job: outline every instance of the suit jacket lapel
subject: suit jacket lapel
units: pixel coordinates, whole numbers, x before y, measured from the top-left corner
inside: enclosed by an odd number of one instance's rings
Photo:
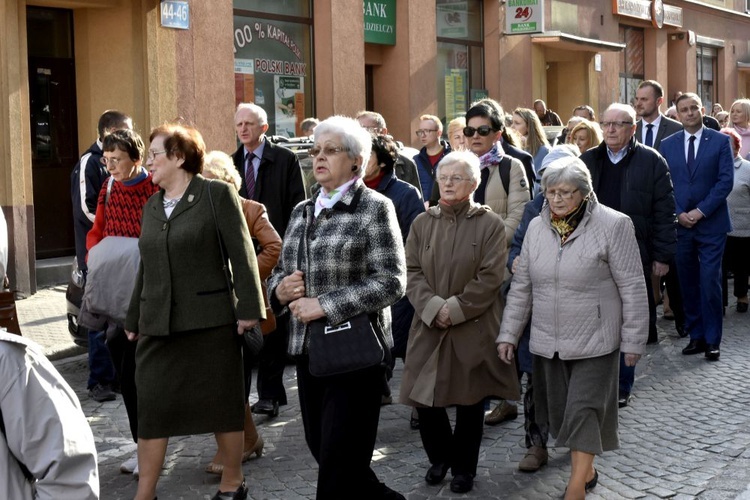
[[[200,175],[195,175],[188,186],[180,201],[174,209],[169,219],[173,220],[196,205],[202,196],[205,189],[204,186],[206,183],[204,178]]]
[[[696,154],[695,163],[693,171],[693,177],[700,167],[702,159],[708,154],[707,150],[709,149],[710,140],[710,136],[706,132],[705,127],[701,136],[700,143]]]

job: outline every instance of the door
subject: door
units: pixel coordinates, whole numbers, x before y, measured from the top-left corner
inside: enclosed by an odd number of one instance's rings
[[[74,255],[74,236],[73,231],[70,175],[78,157],[75,73],[72,42],[72,11],[66,10],[29,7],[27,11],[27,25],[29,53],[28,67],[29,73],[30,121],[35,238],[37,259]],[[51,33],[53,36],[39,36],[40,33]]]

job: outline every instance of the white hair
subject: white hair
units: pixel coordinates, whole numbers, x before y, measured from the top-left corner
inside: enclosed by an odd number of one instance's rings
[[[362,158],[362,163],[356,173],[361,176],[367,163],[369,160],[372,148],[372,135],[360,125],[358,121],[352,118],[340,115],[336,115],[328,118],[319,123],[315,129],[315,138],[320,137],[326,134],[331,134],[337,136],[341,139],[342,144],[347,150],[348,155],[351,159]]]
[[[253,103],[240,103],[236,108],[235,119],[237,115],[241,110],[248,110],[256,116],[260,125],[266,125],[268,122],[267,114],[265,110],[261,107]]]

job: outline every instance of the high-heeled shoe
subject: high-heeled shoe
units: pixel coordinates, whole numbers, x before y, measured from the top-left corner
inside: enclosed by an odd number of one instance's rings
[[[247,500],[248,490],[244,479],[236,491],[224,492],[218,491],[212,500]]]
[[[242,463],[247,462],[252,456],[254,453],[257,457],[261,457],[263,455],[264,443],[263,438],[259,436],[256,442],[253,447],[247,450],[243,451],[242,458]],[[218,464],[214,462],[211,462],[206,466],[205,471],[207,473],[219,475],[223,474],[224,467],[222,464]]]
[[[258,438],[253,446],[249,449],[243,451],[242,458],[242,463],[247,462],[252,456],[254,453],[259,459],[263,454],[264,446],[264,442],[262,437],[258,435]]]

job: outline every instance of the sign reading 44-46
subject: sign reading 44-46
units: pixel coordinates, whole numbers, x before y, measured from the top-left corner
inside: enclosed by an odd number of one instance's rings
[[[180,29],[189,29],[189,6],[187,1],[163,0],[160,7],[161,21],[161,25],[164,27]]]
[[[544,12],[544,0],[508,0],[506,4],[506,10],[505,14],[506,22],[505,34],[519,34],[543,32],[544,28],[543,16]]]

